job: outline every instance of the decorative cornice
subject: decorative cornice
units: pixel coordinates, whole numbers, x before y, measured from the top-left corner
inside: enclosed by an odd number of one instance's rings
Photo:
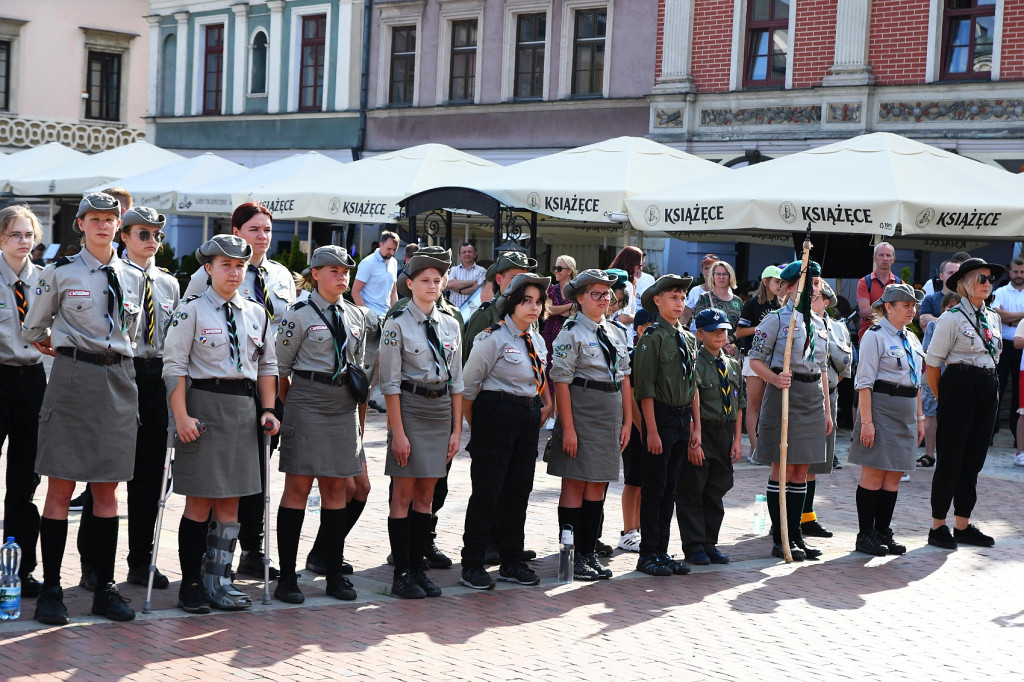
[[[1024,121],[1024,99],[970,99],[968,100],[944,100],[909,102],[881,102],[878,109],[880,121],[887,122],[977,121],[990,122]]]
[[[776,106],[749,108],[715,109],[701,109],[699,126],[767,125],[817,124],[821,122],[821,106],[811,105],[809,106]]]
[[[56,142],[77,150],[87,152],[100,152],[142,140],[146,137],[145,130],[140,128],[132,128],[117,124],[110,125],[86,123],[76,123],[0,116],[0,146],[19,147],[33,147],[52,142]]]

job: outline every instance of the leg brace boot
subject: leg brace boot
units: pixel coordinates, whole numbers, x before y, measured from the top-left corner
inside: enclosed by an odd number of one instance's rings
[[[203,563],[202,582],[211,605],[217,608],[227,610],[237,610],[250,608],[252,604],[251,598],[232,584],[230,579],[232,562],[240,527],[239,523],[225,523],[214,521],[210,525],[210,530],[207,536],[207,548]]]

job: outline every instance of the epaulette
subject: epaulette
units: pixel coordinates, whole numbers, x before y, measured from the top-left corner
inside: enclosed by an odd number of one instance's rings
[[[402,315],[405,311],[407,309],[403,308],[400,308],[389,314],[391,319],[395,319]]]
[[[954,306],[949,309],[949,312],[958,312],[960,311],[960,307],[957,305],[958,306]]]
[[[493,303],[493,298],[492,300],[485,302],[479,307],[478,311],[482,311],[486,309],[492,305]]]
[[[200,294],[194,294],[192,295],[187,297],[181,300],[180,303],[184,304],[197,299],[200,298]]]
[[[168,269],[158,266],[157,267],[158,269],[169,275],[174,275]]]
[[[54,267],[60,267],[69,264],[73,262],[73,257],[64,256],[54,262]]]
[[[644,332],[644,335],[652,335],[656,331],[658,324],[657,322],[653,322]]]
[[[621,323],[616,320],[609,320],[612,324],[618,327],[624,331],[626,331],[627,328]]]
[[[500,321],[493,324],[486,328],[483,332],[489,333],[493,333],[499,329],[504,325],[504,321]]]
[[[869,330],[876,331],[882,328],[880,324],[876,324],[869,327]]]
[[[567,321],[563,324],[563,329],[571,329],[576,325],[576,321],[575,319],[571,319]]]
[[[307,301],[303,301],[293,304],[292,309],[295,310],[299,310],[304,307],[308,304]]]

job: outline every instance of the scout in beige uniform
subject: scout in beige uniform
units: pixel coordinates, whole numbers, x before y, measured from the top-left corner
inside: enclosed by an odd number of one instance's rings
[[[441,291],[441,281],[450,264],[450,254],[445,258],[417,254],[406,265],[413,299],[411,305],[385,322],[382,333],[379,362],[382,393],[385,397],[390,423],[385,473],[392,477],[393,488],[388,525],[393,559],[395,567],[392,594],[404,598],[440,596],[441,590],[428,579],[423,569],[423,556],[430,543],[432,498],[436,481],[445,475],[447,462],[451,460],[460,447],[462,415],[461,394],[463,389],[460,329],[453,318],[438,311],[435,302]]]
[[[137,428],[137,391],[132,360],[140,310],[141,278],[139,271],[117,258],[112,243],[120,225],[120,206],[115,198],[99,192],[85,196],[79,205],[76,226],[83,234],[83,250],[75,256],[63,258],[45,268],[36,283],[35,298],[25,317],[23,337],[43,352],[56,355],[40,413],[36,473],[50,477],[39,531],[44,571],[44,589],[37,602],[36,617],[42,623],[63,624],[69,621],[62,599],[60,568],[66,542],[68,505],[77,480],[91,483],[93,498],[95,565],[98,588],[94,595],[92,612],[116,620],[132,620],[134,612],[118,593],[112,579],[119,521],[115,492],[118,482],[132,479]]]
[[[766,315],[754,333],[749,354],[750,368],[768,384],[762,402],[757,438],[756,461],[772,465],[767,488],[768,509],[774,526],[772,556],[782,557],[778,476],[780,453],[782,388],[789,388],[789,424],[786,492],[789,535],[793,559],[799,561],[820,556],[820,550],[808,547],[802,537],[800,525],[806,488],[805,478],[809,465],[825,459],[824,439],[832,429],[826,369],[828,339],[820,319],[808,309],[795,310],[795,301],[798,291],[801,262],[796,260],[779,274],[785,285],[783,292],[790,298],[783,307]],[[805,286],[809,299],[821,291],[821,267],[811,260],[807,267]],[[797,316],[793,339],[790,372],[783,372],[786,339],[790,318]]]
[[[565,298],[577,304],[578,312],[566,322],[555,341],[550,377],[554,384],[558,416],[553,432],[547,472],[563,479],[558,511],[559,526],[573,525],[577,550],[574,574],[580,580],[608,579],[612,574],[599,563],[595,550],[607,483],[618,479],[620,455],[630,436],[632,396],[629,377],[629,360],[625,328],[604,318],[612,293],[610,288],[616,278],[600,270],[590,269],[582,272],[564,286]]]
[[[22,560],[19,570],[23,597],[37,597],[43,585],[31,575],[36,566],[40,517],[32,498],[41,479],[35,472],[39,414],[46,383],[41,352],[22,337],[22,323],[28,310],[34,303],[36,285],[42,268],[29,261],[30,249],[42,238],[39,220],[26,205],[14,205],[0,211],[0,360],[0,445],[7,442],[7,468],[4,507],[4,531],[6,536],[13,536],[22,548]]]
[[[327,594],[347,601],[357,598],[351,582],[342,573],[344,542],[347,531],[346,490],[349,478],[361,474],[364,465],[360,458],[361,440],[357,398],[349,381],[362,376],[362,362],[366,339],[372,335],[369,311],[344,300],[341,295],[348,287],[350,271],[356,264],[340,246],[323,246],[313,252],[308,279],[315,286],[306,302],[294,305],[281,319],[276,337],[280,397],[286,408],[282,426],[280,470],[286,473],[285,486],[278,512],[277,534],[281,572],[274,595],[278,600],[299,604],[305,600],[297,584],[296,558],[307,499],[315,476],[323,498],[320,525],[327,578]]]
[[[252,424],[252,401],[258,396],[261,407],[261,426],[272,435],[280,428],[275,409],[277,366],[269,316],[261,305],[245,299],[238,292],[252,248],[238,237],[219,234],[195,251],[213,284],[200,296],[183,300],[173,316],[165,341],[163,376],[169,390],[174,424],[179,442],[173,471],[175,492],[187,496],[179,531],[179,556],[182,574],[178,605],[188,612],[205,613],[213,606],[231,610],[251,607],[251,600],[230,582],[232,558],[238,533],[238,498],[260,491],[259,461],[251,454],[258,446]],[[207,526],[212,511],[213,522]]]
[[[270,259],[267,253],[271,245],[273,232],[271,212],[260,203],[246,202],[236,207],[231,218],[232,234],[243,239],[252,247],[252,256],[238,290],[240,297],[259,303],[266,308],[272,323],[276,323],[289,306],[295,302],[296,290],[291,272],[284,266]],[[262,549],[264,514],[264,496],[262,491],[241,498],[238,507],[238,519],[240,524],[239,541],[242,550],[237,569],[239,574],[261,578],[264,574]],[[209,283],[209,275],[201,267],[192,277],[184,295],[188,297],[203,293]],[[264,451],[261,444],[255,453],[258,459],[262,487],[265,468],[263,461]],[[260,406],[258,399],[254,404],[254,423],[258,422]],[[271,564],[270,571],[271,579],[276,579],[279,570]],[[262,432],[257,423],[257,441],[262,443]]]
[[[991,294],[993,285],[1006,272],[1002,266],[988,263],[978,257],[962,262],[959,270],[947,279],[946,287],[955,290],[961,297],[960,303],[941,315],[936,324],[926,357],[925,377],[938,402],[937,461],[931,492],[932,528],[928,537],[929,544],[948,549],[957,549],[958,543],[989,547],[994,545],[994,540],[969,522],[977,498],[977,478],[984,465],[998,408],[998,382],[995,371],[1002,345],[1000,317],[984,303]],[[952,503],[956,527],[951,534],[945,520]],[[939,371],[944,362],[946,371]]]
[[[522,559],[527,505],[532,490],[540,425],[554,409],[549,391],[545,390],[546,345],[535,325],[543,310],[550,278],[525,273],[516,276],[494,306],[505,318],[481,333],[475,341],[473,353],[464,370],[463,411],[473,432],[468,448],[472,458],[472,491],[466,511],[461,583],[476,589],[491,589],[494,583],[485,570],[485,553],[496,525],[500,559],[499,580],[531,585],[539,584],[539,578]]]
[[[499,256],[492,265],[488,267],[485,277],[487,281],[492,282],[498,292],[493,300],[484,303],[471,317],[465,327],[465,332],[463,336],[464,348],[463,360],[467,362],[476,336],[491,325],[501,321],[502,317],[493,306],[494,302],[500,294],[504,292],[509,284],[516,275],[527,272],[532,273],[536,271],[537,261],[518,251],[507,251]]]

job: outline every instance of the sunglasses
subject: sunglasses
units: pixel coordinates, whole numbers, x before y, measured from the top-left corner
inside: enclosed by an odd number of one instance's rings
[[[138,238],[144,242],[149,241],[151,237],[155,242],[160,243],[164,242],[166,236],[161,230],[153,231],[146,229],[140,229],[137,234]]]
[[[569,267],[557,265],[553,267],[553,271],[556,272],[561,272],[570,269],[568,268]]]
[[[979,284],[983,284],[987,282],[994,285],[998,278],[994,275],[989,275],[979,274],[977,280]]]

